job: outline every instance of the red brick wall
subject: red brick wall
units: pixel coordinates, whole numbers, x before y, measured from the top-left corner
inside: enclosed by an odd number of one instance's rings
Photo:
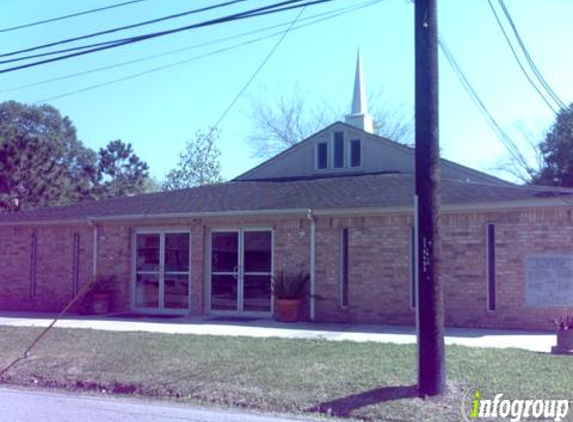
[[[571,211],[564,209],[533,209],[521,211],[446,213],[441,216],[440,225],[442,243],[439,265],[445,292],[446,324],[452,326],[523,328],[552,328],[553,318],[573,309],[555,308],[530,308],[525,305],[523,261],[526,254],[573,254],[573,229]],[[317,217],[316,250],[316,318],[325,321],[374,322],[385,324],[414,324],[415,312],[410,306],[410,227],[414,218],[406,215],[388,216],[346,217]],[[84,283],[91,278],[92,262],[93,228],[87,225],[0,227],[0,308],[16,310],[58,310],[71,298],[73,233],[81,233],[80,282]],[[156,221],[99,224],[99,245],[98,272],[118,275],[118,295],[115,305],[115,311],[129,311],[132,274],[132,238],[135,229],[176,228],[190,231],[192,251],[191,274],[191,313],[205,313],[208,308],[204,298],[207,284],[204,261],[205,253],[204,246],[209,227],[268,226],[274,229],[274,268],[296,271],[309,269],[310,224],[305,216],[296,218],[250,218]],[[497,311],[487,311],[486,254],[486,228],[488,223],[496,224]],[[349,305],[343,309],[340,304],[340,231],[342,227],[349,229]],[[33,231],[38,235],[37,293],[35,298],[30,298],[30,244]],[[307,303],[303,315],[310,314]]]
[[[406,216],[385,216],[383,217],[366,217],[344,218],[319,217],[317,223],[317,249],[316,274],[317,292],[320,297],[316,302],[317,310],[316,316],[318,320],[365,322],[380,322],[390,324],[414,324],[414,313],[410,307],[410,272],[409,268],[410,256],[410,226],[413,218]],[[340,305],[341,285],[341,228],[348,228],[349,248],[348,307],[344,308]]]
[[[557,317],[572,312],[573,308],[552,307],[538,308],[525,306],[524,259],[527,254],[554,254],[573,255],[573,227],[571,219],[571,211],[566,209],[536,209],[526,211],[453,214],[443,215],[440,221],[442,233],[442,245],[440,261],[440,269],[445,287],[446,321],[449,325],[462,326],[519,328],[537,328],[544,329],[553,328],[553,320]],[[496,230],[497,309],[493,312],[487,311],[486,228],[488,223],[494,223]]]
[[[72,271],[74,236],[75,232],[80,235],[79,261],[79,288],[91,280],[92,268],[93,229],[86,224],[66,226],[62,225],[27,227],[0,227],[0,308],[8,310],[27,310],[48,311],[61,310],[72,298]],[[34,297],[31,294],[31,276],[30,272],[32,235],[34,232],[37,237],[36,288]]]
[[[444,288],[445,319],[448,326],[530,329],[552,329],[556,317],[573,312],[573,307],[529,307],[525,305],[524,257],[529,254],[553,254],[573,255],[573,229],[571,211],[564,209],[535,209],[526,211],[455,213],[445,213],[440,217],[441,244],[439,268]],[[323,217],[319,219],[317,237],[317,292],[322,298],[317,301],[317,320],[375,322],[386,324],[415,324],[415,313],[410,304],[410,229],[413,219],[409,216],[388,216],[382,217],[331,218]],[[487,291],[486,230],[488,223],[494,223],[496,228],[496,287],[497,306],[495,311],[488,311]],[[349,307],[343,308],[340,304],[340,230],[343,226],[349,229]]]

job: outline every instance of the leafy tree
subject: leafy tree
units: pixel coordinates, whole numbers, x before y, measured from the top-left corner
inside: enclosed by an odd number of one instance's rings
[[[268,158],[299,142],[328,125],[340,120],[348,112],[347,107],[333,107],[331,101],[312,101],[312,94],[298,86],[290,94],[274,95],[266,90],[251,97],[251,101],[249,114],[254,128],[248,139],[255,151],[255,156]],[[382,91],[378,91],[376,95],[369,97],[369,103],[375,106],[370,108],[373,117],[375,133],[392,140],[406,144],[411,144],[414,137],[413,117],[407,120],[399,109],[383,106]]]
[[[31,106],[12,101],[0,103],[0,209],[15,211],[43,206],[65,204],[78,200],[88,195],[95,173],[94,154],[77,140],[75,128],[68,117],[62,117],[58,110],[48,105]]]
[[[217,183],[222,181],[219,158],[221,153],[214,142],[219,138],[220,132],[218,129],[212,128],[206,132],[200,130],[196,132],[195,139],[186,143],[185,150],[180,154],[178,165],[167,174],[166,179],[163,185],[163,190],[174,190],[210,184]]]
[[[127,196],[141,193],[146,191],[149,167],[134,152],[130,143],[125,143],[120,140],[115,140],[110,142],[106,147],[99,150],[97,157],[97,182],[94,188],[94,197],[99,198],[107,198],[121,196]]]
[[[561,109],[557,116],[555,121],[544,139],[538,146],[542,156],[542,163],[540,171],[532,177],[532,183],[553,186],[573,187],[573,103],[566,108]]]

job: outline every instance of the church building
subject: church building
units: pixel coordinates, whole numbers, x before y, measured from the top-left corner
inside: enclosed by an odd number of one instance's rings
[[[116,275],[114,313],[251,316],[270,318],[275,310],[270,281],[277,270],[309,272],[311,293],[301,315],[305,320],[414,325],[417,303],[415,270],[414,149],[375,134],[373,121],[368,111],[361,68],[358,60],[350,114],[229,182],[175,191],[154,193],[0,215],[0,309],[22,311],[60,311],[95,274]],[[444,159],[440,161],[441,194],[439,272],[444,288],[445,321],[447,326],[528,329],[550,329],[555,318],[573,312],[573,190],[517,185]]]

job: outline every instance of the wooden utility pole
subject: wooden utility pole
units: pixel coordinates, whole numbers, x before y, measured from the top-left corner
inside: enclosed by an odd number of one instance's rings
[[[417,202],[418,258],[418,298],[417,302],[418,338],[418,387],[421,397],[440,395],[445,387],[444,323],[442,291],[438,274],[438,230],[439,196],[438,190],[439,174],[438,100],[438,51],[437,0],[415,0],[415,41],[416,57],[415,130],[416,134],[415,149],[415,173]]]

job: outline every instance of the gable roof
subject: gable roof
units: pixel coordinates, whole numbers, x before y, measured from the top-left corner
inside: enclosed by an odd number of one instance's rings
[[[272,166],[285,159],[290,155],[305,147],[326,133],[345,129],[360,132],[362,138],[367,142],[372,142],[380,144],[389,149],[405,155],[409,156],[413,165],[415,158],[415,149],[408,146],[362,130],[356,127],[340,121],[330,125],[311,135],[302,141],[288,148],[280,153],[236,177],[232,180],[273,180],[265,177],[258,178],[256,174]],[[440,162],[441,171],[443,175],[449,178],[468,181],[507,185],[514,185],[514,184],[494,176],[456,163],[442,158],[441,157]],[[332,176],[350,175],[346,169],[343,173],[328,173]],[[411,175],[413,172],[402,172]],[[300,178],[309,178],[305,176]]]
[[[414,176],[410,174],[384,173],[365,175],[323,178],[308,180],[270,181],[236,181],[175,191],[154,193],[97,201],[88,201],[68,206],[46,208],[21,212],[0,214],[0,224],[19,224],[64,221],[85,221],[89,219],[162,218],[187,216],[218,215],[248,213],[271,214],[284,211],[347,209],[350,214],[352,209],[376,207],[409,207],[413,206]],[[497,183],[491,184],[468,182],[451,179],[441,179],[441,201],[446,205],[493,204],[497,202],[515,202],[517,206],[522,200],[532,200],[542,204],[553,199],[569,205],[573,204],[573,189],[563,189],[536,187],[527,187]]]

